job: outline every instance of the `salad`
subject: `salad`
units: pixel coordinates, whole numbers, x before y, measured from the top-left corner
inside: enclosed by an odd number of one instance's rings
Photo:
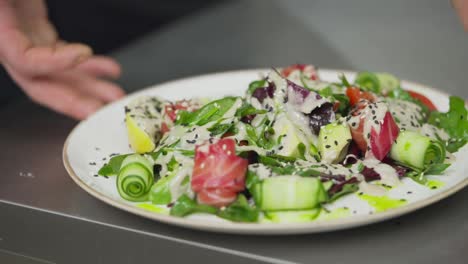
[[[453,162],[455,152],[466,144],[468,137],[468,120],[464,99],[451,96],[449,112],[439,112],[435,105],[424,95],[401,88],[399,79],[389,73],[359,72],[352,83],[341,74],[339,83],[322,81],[314,66],[299,64],[280,69],[273,69],[263,78],[251,82],[243,96],[229,96],[217,99],[196,98],[172,102],[158,97],[143,96],[133,100],[124,109],[129,145],[134,152],[112,157],[99,171],[99,175],[116,177],[116,187],[121,197],[131,202],[152,204],[166,210],[170,215],[184,217],[194,214],[211,214],[234,222],[303,222],[316,220],[327,205],[353,193],[378,197],[399,184],[404,177],[423,185],[427,184],[427,175],[441,175]]]

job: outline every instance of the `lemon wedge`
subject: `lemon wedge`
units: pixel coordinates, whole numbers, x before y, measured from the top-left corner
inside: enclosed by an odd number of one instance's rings
[[[155,149],[155,144],[150,136],[144,130],[144,128],[139,126],[135,119],[130,116],[130,114],[127,114],[125,120],[129,142],[131,147],[135,152],[140,153],[146,153],[151,151]]]

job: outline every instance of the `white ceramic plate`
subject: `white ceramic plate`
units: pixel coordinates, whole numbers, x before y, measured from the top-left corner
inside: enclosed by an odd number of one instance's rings
[[[244,223],[233,223],[213,216],[203,215],[196,215],[185,218],[179,218],[141,208],[136,204],[122,200],[116,190],[115,177],[106,178],[94,176],[111,153],[130,153],[124,121],[124,107],[132,98],[142,95],[155,95],[172,100],[196,97],[219,97],[229,95],[242,95],[250,82],[268,71],[259,69],[211,74],[178,80],[150,87],[107,106],[86,120],[77,125],[70,134],[65,143],[63,151],[63,158],[65,167],[74,181],[83,189],[98,199],[113,206],[134,214],[166,223],[191,228],[216,232],[250,234],[288,234],[321,232],[349,228],[377,222],[402,215],[434,203],[460,190],[468,184],[467,163],[465,158],[468,154],[467,145],[456,154],[457,160],[446,172],[443,176],[433,176],[438,180],[443,182],[443,187],[432,189],[415,183],[409,179],[405,179],[401,185],[390,190],[388,197],[396,199],[406,199],[407,203],[400,207],[380,212],[376,212],[373,207],[356,195],[349,195],[328,207],[332,211],[344,207],[348,208],[345,217],[329,220],[324,220],[298,224],[288,223],[281,224],[271,223],[248,224]],[[402,86],[427,95],[436,105],[440,110],[448,110],[448,95],[434,89],[418,84],[404,81]],[[323,80],[332,81],[338,81],[337,75],[342,72],[350,79],[354,78],[355,73],[351,72],[331,70],[320,70],[319,75]]]

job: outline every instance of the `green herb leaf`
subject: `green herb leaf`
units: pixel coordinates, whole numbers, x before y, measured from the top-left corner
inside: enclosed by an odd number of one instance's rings
[[[223,210],[219,210],[217,215],[222,218],[237,222],[257,222],[259,213],[257,209],[250,206],[245,196],[240,194],[235,202],[230,205]]]
[[[455,152],[466,144],[468,140],[468,116],[467,111],[465,107],[465,103],[463,99],[455,96],[451,96],[449,104],[449,111],[445,113],[438,112],[436,111],[432,112],[429,118],[428,123],[440,128],[446,131],[451,137],[447,143],[447,150],[452,153]]]
[[[350,184],[345,184],[340,191],[333,194],[329,199],[331,199],[327,202],[332,202],[345,195],[350,193],[354,193],[358,191],[359,188],[357,183],[348,183]]]
[[[254,107],[250,104],[246,102],[244,102],[244,104],[238,109],[237,110],[235,116],[241,118],[245,116],[252,115],[263,114],[267,113],[267,111],[263,109],[258,109]]]
[[[233,127],[233,124],[229,123],[225,124],[221,124],[219,123],[212,126],[213,127],[208,128],[208,131],[210,131],[212,136],[222,135],[226,133],[228,131]]]
[[[213,121],[216,121],[222,118],[225,113],[233,106],[238,97],[227,97],[210,102],[201,108],[193,112],[180,111],[177,117],[175,124],[178,125],[190,126],[193,125],[199,125],[201,126]]]
[[[264,78],[263,80],[259,80],[251,82],[249,85],[248,90],[247,89],[248,94],[252,95],[257,88],[267,87],[267,82]]]
[[[439,175],[443,174],[443,172],[451,165],[449,164],[435,164],[430,166],[425,170],[425,174],[428,175]]]
[[[245,184],[247,189],[250,191],[251,191],[252,187],[256,184],[260,182],[262,182],[261,181],[257,174],[249,170],[247,172]]]
[[[112,157],[107,164],[103,165],[98,172],[99,175],[104,176],[114,176],[118,174],[122,163],[125,158],[130,155],[133,155],[131,154],[122,154],[124,155],[120,155]]]
[[[389,92],[387,96],[390,98],[392,98],[407,101],[412,102],[420,106],[423,114],[423,116],[427,117],[428,116],[430,111],[429,111],[428,107],[421,102],[421,101],[414,98],[406,91],[401,88],[397,88]]]
[[[170,215],[182,217],[195,213],[201,213],[216,214],[217,212],[217,208],[211,206],[205,205],[197,204],[197,202],[191,199],[186,195],[185,194],[180,197],[179,198],[172,207],[170,211]]]
[[[339,77],[339,78],[341,81],[341,85],[345,87],[350,87],[352,86],[349,82],[344,74],[341,74]]]

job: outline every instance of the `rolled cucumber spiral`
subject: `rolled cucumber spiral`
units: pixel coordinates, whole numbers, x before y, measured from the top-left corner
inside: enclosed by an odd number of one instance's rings
[[[122,163],[117,179],[117,188],[119,193],[122,198],[133,202],[137,202],[146,201],[148,198],[148,194],[154,182],[153,166],[152,162],[143,156],[138,154],[134,154],[125,158]]]
[[[396,161],[415,169],[423,170],[434,164],[439,164],[444,162],[445,158],[445,145],[441,142],[422,135],[416,132],[408,131],[402,131],[399,135],[396,141],[391,148],[390,157]]]

